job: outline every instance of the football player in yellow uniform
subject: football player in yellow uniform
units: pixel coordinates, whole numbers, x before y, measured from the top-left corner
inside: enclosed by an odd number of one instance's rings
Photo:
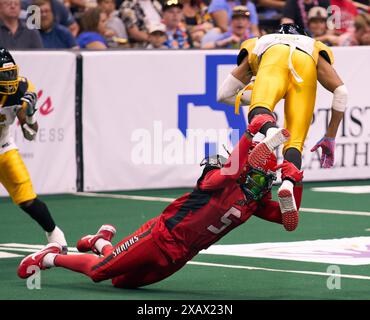
[[[48,242],[58,242],[66,252],[67,248],[67,244],[63,233],[56,225],[45,203],[40,200],[34,192],[29,173],[9,133],[9,127],[18,118],[25,138],[31,141],[35,139],[38,127],[35,115],[37,98],[34,87],[30,81],[18,75],[18,67],[13,58],[6,49],[0,48],[0,182],[8,192],[14,203],[31,216],[45,230]]]
[[[334,163],[335,138],[347,104],[348,94],[346,87],[332,66],[334,60],[332,52],[326,45],[309,37],[300,26],[293,24],[282,24],[277,32],[257,38],[250,39],[242,43],[237,60],[238,65],[226,79],[218,91],[218,101],[226,103],[235,103],[235,110],[238,114],[240,101],[250,105],[248,116],[249,123],[256,114],[272,114],[276,105],[281,99],[285,99],[284,109],[285,121],[284,125],[290,133],[290,138],[284,145],[283,152],[284,160],[293,163],[299,170],[301,167],[301,155],[304,143],[313,116],[318,80],[324,88],[333,93],[333,97],[331,118],[325,135],[310,151],[315,151],[321,147],[321,167],[330,168]],[[286,214],[287,219],[291,219],[298,223],[298,214],[294,200],[293,193],[294,182],[286,175],[278,192],[279,201],[282,212]],[[250,164],[257,167],[261,165],[260,161],[261,155],[269,150],[271,142],[278,129],[275,123],[269,122],[259,131],[266,136],[250,156]],[[244,90],[253,86],[251,96],[245,95]],[[246,86],[251,80],[254,76],[255,82]]]

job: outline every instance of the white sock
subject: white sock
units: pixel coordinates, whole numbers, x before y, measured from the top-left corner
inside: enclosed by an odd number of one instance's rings
[[[61,245],[62,246],[67,246],[67,244],[63,231],[56,226],[54,230],[53,231],[49,233],[47,232],[46,234],[48,242],[49,243],[55,242]]]
[[[57,255],[58,254],[52,253],[48,253],[48,255],[47,253],[43,259],[42,264],[43,266],[48,268],[53,267],[55,266],[54,261],[54,260]]]
[[[288,189],[293,195],[293,191],[294,185],[290,180],[284,180],[280,188],[279,189],[279,190],[284,189]]]
[[[108,241],[104,239],[101,238],[99,239],[95,242],[95,248],[101,253],[102,253],[102,249],[107,245],[111,245],[111,242]]]
[[[280,128],[272,127],[268,129],[266,133],[266,137],[269,138],[275,134],[279,129]]]

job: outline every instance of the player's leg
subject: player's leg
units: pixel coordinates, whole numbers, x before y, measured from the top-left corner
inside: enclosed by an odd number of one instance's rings
[[[122,240],[117,246],[114,247],[112,252],[110,242],[102,249],[107,255],[101,258],[95,255],[89,254],[65,255],[61,255],[57,249],[59,245],[57,244],[51,248],[46,247],[34,254],[30,255],[23,259],[18,269],[20,277],[25,278],[31,275],[24,272],[29,266],[36,265],[43,269],[54,267],[62,267],[73,271],[82,273],[88,276],[94,281],[101,281],[119,276],[127,272],[130,273],[141,268],[141,265],[154,265],[154,261],[158,260],[156,254],[156,246],[151,236],[151,231],[155,221],[151,224],[145,223],[138,231]]]
[[[300,51],[296,50],[293,55],[292,59],[294,67],[297,72],[303,80],[302,84],[292,80],[286,95],[284,111],[285,117],[285,126],[289,131],[291,136],[289,141],[285,143],[283,151],[284,159],[294,164],[300,170],[302,162],[302,152],[305,140],[311,123],[314,110],[316,95],[317,84],[316,71],[316,67],[312,58],[308,55]],[[278,193],[279,201],[285,222],[283,226],[288,226],[288,228],[295,229],[298,223],[298,214],[293,194],[294,181],[286,177],[283,181]]]
[[[255,83],[252,91],[251,104],[248,117],[250,123],[256,115],[265,114],[273,116],[273,112],[276,105],[285,95],[289,82],[289,70],[288,65],[289,47],[281,45],[277,45],[267,50],[263,56],[258,70]],[[284,129],[279,129],[276,124],[275,120],[268,122],[262,126],[260,132],[266,136],[256,148],[252,152],[249,158],[249,163],[254,167],[259,167],[266,157],[279,145],[285,142],[289,137],[289,133]]]
[[[112,283],[115,287],[120,288],[136,288],[152,284],[158,282],[167,278],[185,266],[186,261],[180,262],[174,264],[164,261],[165,265],[157,264],[157,267],[150,265],[146,266],[138,272],[136,271],[119,276],[112,279]]]
[[[112,247],[109,241],[104,247],[100,248],[95,243],[95,248],[100,250],[104,253],[104,258],[99,258],[89,255],[76,255],[77,259],[72,256],[61,256],[57,255],[50,266],[54,266],[63,267],[75,271],[84,273],[91,278],[95,282],[109,279],[126,274],[137,274],[137,276],[143,276],[144,268],[155,270],[158,265],[163,265],[164,261],[168,262],[163,253],[159,253],[159,249],[152,238],[151,231],[158,218],[154,218],[143,225],[134,233],[120,241],[116,246]]]
[[[18,268],[18,273],[19,277],[23,278],[27,278],[33,274],[29,272],[33,269],[32,266],[36,266],[43,270],[58,266],[77,272],[82,273],[92,278],[93,274],[93,267],[98,263],[104,259],[92,254],[80,254],[74,255],[62,254],[62,248],[59,244],[55,243],[49,243],[46,247],[35,253],[28,256],[22,260]]]
[[[139,244],[131,248],[126,252],[119,252],[117,245],[112,254],[101,258],[95,255],[89,254],[63,255],[56,253],[47,253],[41,262],[43,269],[54,267],[62,267],[72,271],[82,273],[91,278],[94,282],[98,282],[112,278],[112,283],[115,287],[124,288],[135,288],[157,282],[171,275],[185,265],[185,263],[172,264],[155,243],[150,234]]]
[[[99,229],[95,235],[87,235],[83,237],[78,241],[76,246],[79,252],[85,252],[92,251],[99,255],[107,256],[112,252],[114,247],[111,243],[112,239],[116,233],[116,229],[113,225],[103,224]],[[124,242],[135,235],[140,234],[147,230],[157,221],[158,217],[155,217],[145,223],[136,231],[131,235],[122,240],[121,242]]]
[[[102,262],[97,264],[96,273],[94,276],[95,281],[100,281],[100,279],[108,276],[112,279],[112,283],[115,287],[124,288],[135,288],[157,282],[168,277],[184,266],[187,260],[181,261],[174,263],[159,247],[155,241],[153,232],[159,232],[152,230],[160,217],[156,217],[145,224],[131,236],[127,237],[114,247],[113,253]]]
[[[99,229],[95,235],[87,235],[83,237],[78,241],[76,246],[79,252],[85,252],[92,251],[98,255],[102,254],[104,256],[110,254],[113,248],[111,241],[116,232],[116,230],[114,226],[107,224],[103,224]]]
[[[0,181],[7,190],[13,201],[15,203],[41,226],[45,232],[49,243],[56,242],[62,245],[65,252],[67,249],[67,244],[63,233],[56,225],[45,203],[38,198],[34,191],[29,173],[18,151],[19,150],[10,150],[0,156],[0,164],[1,168]]]

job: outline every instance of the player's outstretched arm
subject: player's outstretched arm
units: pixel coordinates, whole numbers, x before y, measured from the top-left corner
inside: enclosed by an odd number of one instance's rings
[[[245,58],[242,63],[233,70],[227,77],[221,85],[218,90],[217,95],[217,101],[230,105],[234,106],[235,104],[236,97],[239,91],[243,89],[247,84],[251,82],[252,76],[249,66],[248,59]],[[242,94],[241,100],[244,105],[249,105],[250,103],[251,93],[250,89]]]
[[[239,178],[244,167],[247,162],[248,156],[248,151],[252,143],[253,137],[247,130],[242,136],[238,143],[233,150],[223,168],[219,170],[213,170],[207,173],[203,180],[199,183],[199,188],[203,190],[214,190],[223,188],[232,181],[235,182]]]
[[[233,150],[223,168],[219,170],[212,170],[206,174],[206,175],[199,184],[199,188],[203,190],[214,190],[222,188],[232,181],[236,183],[236,181],[240,176],[248,161],[249,149],[252,143],[253,137],[261,128],[265,123],[271,121],[271,120],[264,115],[257,115],[249,125],[247,129]]]
[[[343,82],[334,69],[325,59],[320,56],[318,62],[317,72],[318,80],[324,88],[333,93],[332,112],[330,121],[326,133],[322,139],[318,141],[316,145],[310,150],[313,152],[320,148],[322,149],[322,153],[320,161],[323,168],[331,168],[334,164],[334,159],[335,139],[338,128],[343,118],[345,109],[346,109],[348,97],[348,92]]]

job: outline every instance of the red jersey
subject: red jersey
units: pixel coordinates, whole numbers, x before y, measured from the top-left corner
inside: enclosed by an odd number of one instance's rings
[[[252,142],[243,136],[222,169],[216,168],[207,171],[207,167],[191,193],[187,193],[170,204],[158,218],[157,222],[152,231],[153,236],[160,248],[169,255],[174,262],[179,260],[190,259],[201,250],[207,248],[233,229],[246,221],[253,215],[277,223],[283,223],[278,202],[271,200],[271,193],[266,194],[260,201],[248,201],[240,186],[237,182],[248,160],[248,153]],[[298,209],[301,199],[302,187],[295,187],[294,193]],[[237,160],[238,165],[237,170],[231,170]]]

